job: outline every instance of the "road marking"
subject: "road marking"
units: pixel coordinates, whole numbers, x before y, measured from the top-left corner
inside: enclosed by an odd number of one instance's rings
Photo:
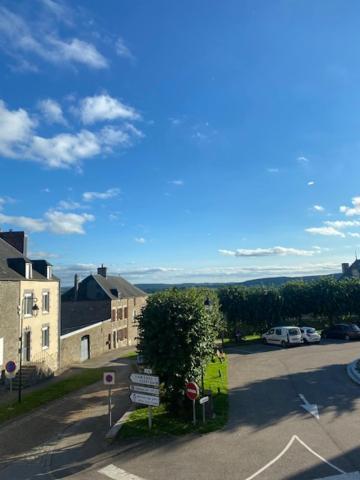
[[[129,473],[124,470],[121,469],[112,464],[111,464],[98,471],[98,473],[100,473],[104,475],[113,480],[145,480],[145,479]]]
[[[299,394],[299,396],[304,403],[301,406],[306,410],[318,420],[320,419],[318,408],[316,404],[310,404],[302,394]]]
[[[345,474],[345,472],[324,458],[312,449],[296,435],[293,435],[288,443],[282,451],[272,460],[252,475],[244,480],[251,480],[266,470],[275,463],[289,450],[292,445],[296,440],[307,449],[307,450],[336,471],[342,474]]]

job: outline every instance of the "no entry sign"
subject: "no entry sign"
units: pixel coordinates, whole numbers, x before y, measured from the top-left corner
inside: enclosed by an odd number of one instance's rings
[[[190,382],[186,384],[186,395],[190,400],[194,401],[199,395],[199,389],[198,385],[194,382]]]

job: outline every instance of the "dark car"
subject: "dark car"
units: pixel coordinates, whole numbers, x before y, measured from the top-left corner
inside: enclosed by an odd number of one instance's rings
[[[329,327],[322,331],[322,338],[335,338],[347,340],[358,339],[360,340],[360,328],[355,324],[347,324],[336,324]]]

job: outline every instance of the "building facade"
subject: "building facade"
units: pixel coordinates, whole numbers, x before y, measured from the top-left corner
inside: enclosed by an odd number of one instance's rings
[[[22,365],[35,365],[40,368],[54,372],[59,368],[60,306],[60,282],[52,273],[52,265],[45,260],[30,260],[27,256],[27,239],[24,232],[11,232],[0,232],[0,304],[2,308],[2,313],[0,317],[0,370],[4,370],[7,361],[11,360],[18,364],[19,358],[20,336],[22,340]]]
[[[355,278],[359,279],[360,277],[360,260],[356,259],[351,265],[348,263],[343,263],[342,266],[342,277],[340,278]]]
[[[61,364],[62,368],[97,356],[107,351],[127,346],[137,345],[137,317],[146,302],[146,293],[131,284],[119,276],[108,276],[106,267],[101,266],[95,275],[90,275],[80,282],[75,274],[74,287],[62,295],[61,308]]]

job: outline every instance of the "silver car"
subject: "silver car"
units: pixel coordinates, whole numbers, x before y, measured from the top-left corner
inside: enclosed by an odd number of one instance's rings
[[[303,326],[305,327],[300,327],[302,337],[304,344],[309,344],[320,343],[321,339],[321,335],[317,332],[315,328],[311,327]]]

